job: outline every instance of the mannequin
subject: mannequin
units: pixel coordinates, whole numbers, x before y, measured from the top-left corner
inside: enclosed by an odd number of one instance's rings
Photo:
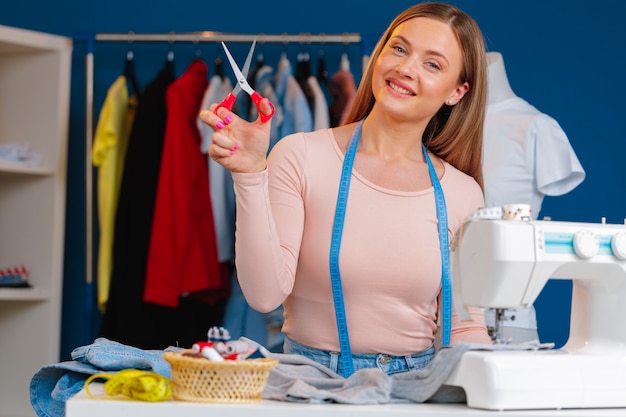
[[[488,91],[487,104],[489,105],[501,102],[507,99],[516,97],[509,83],[506,72],[502,55],[498,52],[487,52],[488,72]]]
[[[486,206],[501,206],[505,204],[530,204],[532,218],[537,220],[545,194],[555,196],[562,195],[572,190],[584,180],[585,173],[572,148],[566,135],[556,121],[517,96],[509,84],[502,55],[497,52],[488,52],[488,98],[484,130],[484,145],[483,169]],[[506,311],[501,336],[512,343],[520,343],[538,339],[535,310],[532,306],[528,308],[511,309]],[[493,311],[486,311],[487,326],[495,326],[495,316]]]

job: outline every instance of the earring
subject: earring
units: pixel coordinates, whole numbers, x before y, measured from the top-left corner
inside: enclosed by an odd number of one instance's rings
[[[453,104],[453,100],[449,99],[451,100],[449,100],[445,103],[450,106],[454,105]]]

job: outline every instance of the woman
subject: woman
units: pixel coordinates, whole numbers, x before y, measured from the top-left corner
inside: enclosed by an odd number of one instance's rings
[[[378,367],[388,374],[423,368],[432,358],[437,335],[441,333],[444,346],[460,340],[491,344],[481,311],[472,308],[472,321],[460,321],[451,308],[447,271],[448,245],[469,214],[483,205],[481,169],[482,129],[486,96],[486,63],[483,39],[476,22],[456,7],[447,4],[422,3],[403,11],[390,25],[373,51],[346,124],[336,128],[290,135],[279,141],[266,160],[269,143],[269,123],[247,122],[223,109],[204,111],[200,118],[215,130],[209,155],[232,172],[237,202],[236,260],[239,282],[250,306],[264,313],[284,304],[285,353],[301,353],[348,377],[357,368]],[[261,111],[269,115],[271,108],[265,100]]]

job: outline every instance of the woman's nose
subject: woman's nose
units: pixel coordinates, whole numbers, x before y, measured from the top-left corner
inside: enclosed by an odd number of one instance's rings
[[[412,78],[414,78],[416,74],[415,65],[411,60],[407,59],[398,64],[395,69],[400,75]]]

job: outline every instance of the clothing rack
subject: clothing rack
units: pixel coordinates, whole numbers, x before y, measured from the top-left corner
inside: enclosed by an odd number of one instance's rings
[[[167,42],[171,44],[185,42],[200,43],[213,42],[244,42],[249,43],[255,40],[260,44],[287,44],[291,43],[308,44],[314,43],[323,44],[363,44],[362,35],[355,33],[329,34],[322,33],[316,34],[307,33],[289,34],[267,34],[263,33],[253,34],[231,33],[206,31],[186,33],[149,33],[143,34],[131,32],[127,33],[100,33],[77,37],[74,39],[85,41],[87,45],[87,52],[85,58],[85,67],[86,77],[85,81],[86,129],[85,163],[86,219],[85,263],[86,267],[85,276],[88,291],[92,291],[93,277],[93,187],[92,147],[94,132],[94,47],[96,42],[159,43]]]

